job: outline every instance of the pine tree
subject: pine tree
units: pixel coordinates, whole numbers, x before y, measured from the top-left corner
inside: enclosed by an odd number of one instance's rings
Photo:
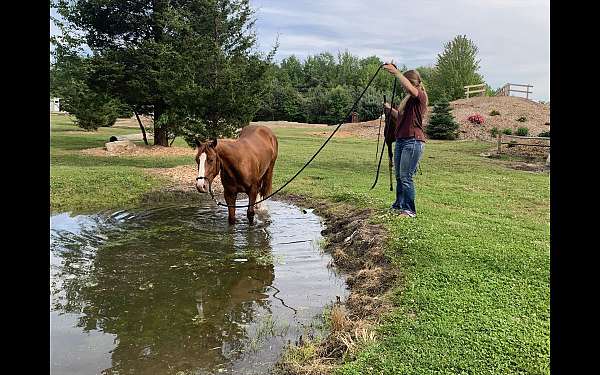
[[[459,125],[455,121],[450,111],[449,101],[444,97],[435,104],[429,123],[425,130],[430,139],[453,140],[457,138]]]
[[[474,42],[469,39],[464,35],[458,35],[451,41],[445,44],[443,52],[438,55],[436,66],[431,73],[430,98],[435,101],[443,96],[447,97],[451,100],[455,100],[464,97],[464,86],[483,83],[483,78],[479,73],[480,66],[477,57],[478,49]]]
[[[169,146],[169,137],[182,135],[191,143],[195,137],[207,138],[233,135],[235,130],[248,124],[256,112],[264,89],[263,77],[275,50],[265,57],[255,50],[256,38],[253,29],[255,20],[248,0],[55,0],[54,5],[62,18],[62,35],[85,45],[90,52],[90,72],[87,84],[97,92],[109,92],[141,114],[152,115],[154,119],[154,145]]]

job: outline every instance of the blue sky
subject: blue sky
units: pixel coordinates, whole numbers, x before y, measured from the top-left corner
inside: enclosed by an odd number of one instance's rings
[[[550,89],[550,0],[367,0],[249,0],[256,11],[256,30],[260,50],[267,51],[272,47],[278,35],[280,45],[275,59],[280,60],[293,54],[302,59],[307,56],[327,51],[336,55],[338,51],[348,51],[361,57],[376,55],[385,60],[392,59],[399,64],[412,68],[422,65],[435,65],[437,54],[443,51],[443,45],[457,35],[466,35],[478,45],[481,71],[486,81],[495,88],[509,82],[533,85],[533,99],[549,101]]]

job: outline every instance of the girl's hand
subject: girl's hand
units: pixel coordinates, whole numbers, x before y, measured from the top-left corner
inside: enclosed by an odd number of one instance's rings
[[[384,108],[389,111],[391,107],[389,103],[384,103]]]
[[[384,64],[383,68],[387,71],[392,75],[395,75],[400,72],[399,71],[393,64],[394,63],[388,63]]]

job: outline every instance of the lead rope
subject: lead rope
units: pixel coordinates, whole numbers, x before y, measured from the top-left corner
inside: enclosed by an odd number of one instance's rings
[[[236,208],[246,208],[260,203],[270,198],[276,194],[284,188],[298,176],[313,160],[321,151],[339,129],[344,123],[340,123],[336,128],[330,135],[313,156],[309,159],[299,171],[282,186],[274,192],[258,201],[252,204],[242,205],[229,205],[218,202],[214,196],[211,187],[211,183],[209,183],[209,192],[213,200],[217,205],[225,207]],[[384,64],[381,64],[366,86],[349,111],[343,119],[347,119],[353,111],[360,100],[366,91],[380,71]],[[197,176],[197,180],[203,178]]]

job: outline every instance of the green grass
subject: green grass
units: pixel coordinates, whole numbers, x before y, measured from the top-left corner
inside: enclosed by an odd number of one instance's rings
[[[384,224],[390,232],[391,240],[386,249],[387,255],[401,271],[402,278],[390,294],[395,307],[379,328],[379,341],[362,351],[356,360],[345,364],[338,370],[338,374],[549,374],[549,175],[509,169],[506,165],[511,161],[485,158],[478,155],[491,148],[487,143],[460,141],[428,141],[425,147],[421,174],[415,175],[418,217],[412,220],[391,215],[387,211],[395,196],[390,190],[385,159],[377,188],[370,190],[375,171],[375,141],[335,137],[314,161],[285,191],[376,209],[372,221]],[[70,133],[68,123],[52,124],[51,205],[55,210],[102,209],[134,204],[141,194],[165,183],[144,174],[143,168],[195,163],[187,158],[131,158],[86,157],[73,153],[76,149],[102,146],[111,130],[102,129],[97,133]],[[326,138],[307,135],[308,129],[282,128],[276,130],[281,145],[274,178],[275,190],[299,169]]]
[[[50,131],[50,156],[51,160],[50,201],[52,211],[57,212],[67,211],[88,212],[134,205],[140,202],[142,195],[164,184],[164,180],[152,176],[144,172],[143,168],[154,168],[169,167],[189,163],[189,158],[177,157],[163,157],[159,158],[143,157],[104,157],[79,154],[78,150],[95,147],[102,147],[112,135],[120,135],[136,133],[136,129],[114,126],[110,128],[101,128],[93,132],[85,131],[76,127],[68,116],[52,115]]]

